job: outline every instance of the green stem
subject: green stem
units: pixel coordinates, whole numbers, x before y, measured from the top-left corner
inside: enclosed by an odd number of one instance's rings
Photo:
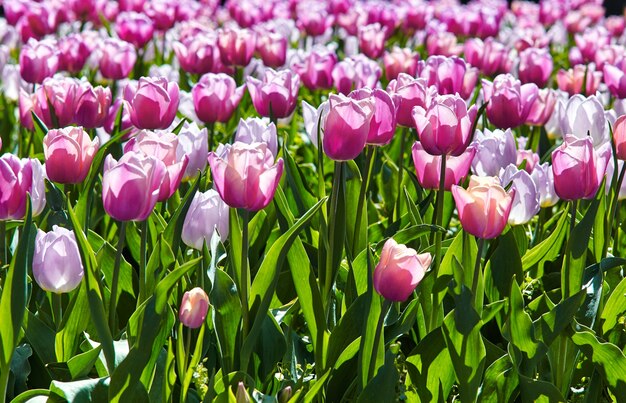
[[[385,317],[391,306],[391,302],[385,299],[383,303],[377,325],[373,342],[372,355],[369,366],[368,371],[368,377],[367,375],[368,383],[374,375],[373,371],[374,373],[376,363],[377,353],[381,336],[383,326]]]
[[[185,376],[188,367],[189,359],[191,353],[190,349],[191,343],[191,337],[192,329],[188,327],[185,338],[185,350],[184,367],[183,365],[184,370],[182,371],[180,376],[182,381]],[[181,389],[180,402],[186,402],[186,400],[188,389],[183,386]]]
[[[117,293],[119,277],[119,272],[123,248],[124,246],[127,221],[121,221],[119,228],[119,234],[117,247],[114,264],[111,288],[109,316],[109,325],[112,333],[115,334]]]
[[[242,342],[247,337],[249,328],[249,309],[248,300],[249,278],[248,252],[249,248],[248,232],[249,220],[249,211],[242,209],[243,222],[242,223],[242,243],[241,266],[241,272],[240,277],[241,281],[240,288],[240,294],[242,306],[242,325],[243,333]],[[241,369],[245,371],[247,369],[243,368]]]
[[[8,366],[0,369],[0,403],[5,403],[6,401],[6,397],[9,377],[10,371]],[[11,354],[12,356],[12,351]]]
[[[139,279],[139,299],[138,303],[141,304],[146,298],[146,257],[147,243],[148,227],[148,223],[147,219],[142,221],[140,225],[141,236],[140,245],[140,256]]]
[[[327,255],[327,259],[324,276],[324,282],[323,297],[326,303],[326,312],[328,316],[330,304],[330,297],[332,286],[332,282],[334,275],[333,258],[335,253],[340,253],[339,251],[335,251],[335,237],[336,215],[338,204],[339,194],[341,190],[342,182],[341,184],[342,178],[343,162],[337,161],[335,164],[335,170],[333,178],[329,222],[328,228],[329,232],[328,238],[329,242],[329,250]]]
[[[62,318],[62,294],[52,292],[51,298],[53,313],[54,320],[56,327],[57,331],[59,331],[61,326]]]
[[[479,298],[478,293],[478,285],[481,269],[481,259],[485,243],[485,239],[481,238],[478,238],[478,247],[476,259],[474,267],[473,278],[472,283],[472,287],[471,289],[474,294],[474,300],[475,308],[481,309],[482,306],[479,307],[478,300],[482,295]]]
[[[6,228],[6,222],[0,219],[0,266],[7,264],[7,256],[8,258],[7,248],[6,235],[7,237]]]
[[[362,212],[365,201],[371,175],[373,168],[373,163],[376,150],[375,146],[368,145],[366,149],[366,160],[364,174],[360,189],[357,206],[356,214],[355,229],[352,248],[353,255],[357,256],[359,251],[357,249],[359,245],[361,230]],[[365,233],[366,244],[367,242],[367,227]]]
[[[620,189],[622,185],[626,171],[626,163],[624,163],[620,172],[616,187],[614,192],[613,199],[611,203],[611,211],[609,216],[608,225],[608,231],[606,231],[609,236],[605,237],[602,256],[604,258],[607,254],[609,242],[611,241],[610,236],[613,232],[613,224],[615,216],[616,216]],[[614,244],[613,251],[615,251],[615,238],[612,243]]]
[[[561,285],[562,287],[562,294],[563,300],[571,296],[570,283],[571,259],[571,255],[573,232],[575,227],[576,221],[577,208],[578,200],[572,200],[570,206],[570,212],[571,216],[570,219],[569,234],[566,246],[565,256],[566,262],[565,270],[562,275]]]
[[[402,192],[403,172],[403,166],[405,150],[406,139],[409,128],[404,127],[401,133],[401,137],[400,150],[398,159],[397,164],[398,171],[397,192],[397,197],[395,209],[396,211],[396,221],[401,219]]]
[[[209,123],[207,124],[208,132],[208,148],[209,152],[213,150],[214,137],[215,131],[215,123]]]
[[[443,214],[443,203],[445,195],[445,184],[446,160],[446,155],[442,155],[440,169],[439,188],[437,193],[436,206],[434,218],[434,225],[439,227],[442,226]],[[435,234],[435,260],[432,274],[437,278],[439,269],[441,263],[442,231],[437,230]],[[436,290],[433,294],[433,302],[430,320],[430,325],[428,330],[431,331],[437,326],[440,305],[439,294]]]

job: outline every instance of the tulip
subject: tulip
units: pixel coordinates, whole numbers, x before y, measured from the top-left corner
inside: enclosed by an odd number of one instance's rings
[[[55,43],[49,40],[38,41],[31,39],[22,48],[19,57],[20,73],[22,78],[29,83],[42,83],[45,78],[53,76],[56,72],[59,66],[59,58]]]
[[[124,131],[128,130],[128,132],[124,139],[128,139],[138,130],[134,128],[130,119],[130,107],[127,101],[125,101],[122,99],[118,98],[109,109],[107,116],[104,123],[103,127],[108,134],[112,134],[115,127],[117,117],[121,108],[123,107],[119,130],[120,131]]]
[[[557,73],[556,79],[559,89],[566,92],[570,95],[581,94],[583,93],[589,95],[595,94],[602,79],[602,73],[595,71],[593,64],[587,66],[581,65],[577,65],[566,71],[561,69]],[[586,88],[582,88],[584,84]]]
[[[624,65],[622,62],[622,68],[617,67],[612,65],[606,64],[603,69],[604,76],[604,80],[612,95],[616,97],[621,99],[626,98],[626,75],[623,69]]]
[[[522,83],[534,83],[539,87],[543,87],[547,84],[553,69],[553,59],[549,52],[545,49],[528,48],[520,53],[519,78]]]
[[[253,30],[245,29],[225,29],[219,34],[217,43],[219,48],[221,60],[225,65],[246,66],[249,64],[255,49],[256,41],[256,35]]]
[[[209,304],[209,299],[205,291],[202,288],[196,287],[184,293],[179,311],[179,319],[182,324],[193,329],[201,327],[207,315]]]
[[[421,186],[426,189],[439,189],[439,185],[441,168],[441,155],[432,155],[425,151],[421,143],[418,141],[413,144],[412,155],[418,180]],[[476,149],[470,145],[461,155],[457,156],[446,155],[446,167],[444,185],[444,189],[449,191],[453,185],[457,184],[465,178],[469,172],[470,167],[476,153]]]
[[[432,261],[432,257],[430,253],[417,254],[415,250],[402,244],[398,244],[393,238],[389,238],[385,243],[382,250],[379,262],[374,270],[373,277],[373,284],[376,291],[387,300],[397,302],[402,302],[409,298],[409,297],[423,278]]]
[[[33,174],[31,162],[27,159],[21,160],[12,154],[4,154],[0,159],[0,220],[21,219],[25,213],[27,192],[30,192],[33,181]]]
[[[473,38],[466,41],[464,47],[464,56],[468,63],[477,68],[486,75],[492,75],[498,73],[508,73],[511,69],[511,61],[509,57],[509,51],[505,46],[500,43],[495,41],[490,37],[483,42],[480,38]]]
[[[264,117],[281,118],[286,118],[292,114],[296,106],[300,82],[298,76],[289,70],[275,71],[269,68],[265,73],[262,81],[248,76],[247,85],[254,106],[258,114]]]
[[[196,176],[205,169],[207,165],[208,149],[208,133],[206,128],[200,129],[195,122],[191,123],[186,122],[178,135],[178,145],[176,149],[176,161],[183,161],[186,155],[188,158],[188,162],[182,179],[189,179]]]
[[[203,193],[197,192],[191,202],[182,227],[181,238],[185,244],[197,250],[202,250],[204,244],[209,245],[216,230],[219,238],[223,243],[228,238],[229,228],[229,207],[220,197],[217,191],[211,189]]]
[[[105,158],[102,182],[102,198],[104,208],[108,215],[119,221],[142,221],[148,218],[157,202],[159,197],[161,185],[166,174],[165,164],[154,156],[136,152],[127,152],[117,162],[110,154]]]
[[[525,122],[538,95],[538,89],[536,85],[531,83],[522,85],[519,80],[514,79],[511,75],[506,74],[497,76],[492,83],[483,79],[483,95],[486,102],[489,102],[486,110],[487,116],[494,125],[499,128],[514,128],[521,125]]]
[[[325,127],[327,117],[329,110],[329,102],[325,101],[320,104],[317,109],[312,106],[305,101],[302,101],[302,114],[304,122],[305,131],[312,144],[317,148],[318,144],[318,134],[324,134],[318,129],[321,127]]]
[[[82,85],[77,90],[74,120],[77,124],[90,129],[103,126],[111,104],[111,90],[107,87],[98,86],[94,88],[90,84]]]
[[[331,88],[333,83],[332,76],[333,69],[337,62],[337,56],[333,53],[326,51],[312,51],[302,63],[295,63],[292,68],[297,72],[303,84],[308,88],[312,90],[321,89],[327,89]]]
[[[421,144],[427,152],[433,155],[447,155],[460,156],[468,146],[471,139],[470,132],[477,113],[475,104],[468,110],[465,101],[457,95],[445,95],[435,97],[426,109],[417,105],[413,110],[412,115]]]
[[[526,172],[531,173],[539,162],[539,155],[532,150],[524,149],[519,149],[517,153],[516,163],[513,165],[518,167],[525,162],[525,166],[524,168]],[[520,138],[518,141],[522,139]]]
[[[572,134],[579,138],[584,138],[590,135],[593,140],[594,147],[599,147],[606,143],[609,143],[609,131],[606,123],[604,107],[596,96],[585,97],[581,95],[575,95],[568,100],[566,104],[560,120],[560,127],[561,133],[568,134]]]
[[[240,121],[235,136],[235,142],[242,142],[247,144],[260,143],[265,143],[273,155],[277,156],[278,146],[277,132],[275,124],[264,119],[256,118],[249,118],[245,119],[240,119]]]
[[[176,115],[179,103],[179,91],[178,84],[174,82],[170,82],[165,78],[161,77],[157,78],[145,77],[141,77],[137,83],[129,83],[124,90],[124,99],[129,103],[130,109],[130,117],[133,125],[140,129],[167,129],[172,123]]]
[[[255,143],[250,145],[236,141],[233,145],[219,146],[217,152],[210,152],[208,159],[216,188],[223,200],[230,206],[234,208],[241,208],[251,211],[257,211],[266,207],[272,199],[281,177],[283,169],[283,162],[281,158],[274,164],[274,156],[265,143]]]
[[[472,169],[475,174],[481,176],[497,176],[501,170],[510,164],[516,164],[517,154],[515,139],[510,129],[505,131],[499,130],[490,131],[484,128],[484,132],[476,131],[474,142],[472,143],[476,149],[476,155],[472,162]]]
[[[415,79],[401,72],[397,79],[390,82],[387,88],[387,92],[389,92],[392,97],[397,110],[396,115],[397,123],[402,126],[409,127],[414,127],[414,121],[412,117],[413,108],[417,106],[424,108],[430,103],[430,100],[435,94],[434,88],[429,88],[425,79],[420,78]]]
[[[125,145],[124,152],[128,152],[133,151],[138,152],[142,152],[147,155],[156,157],[165,165],[166,171],[161,184],[158,201],[163,201],[171,197],[178,187],[182,179],[189,161],[189,157],[185,154],[180,160],[177,158],[178,138],[175,134],[166,132],[162,133],[157,133],[150,131],[142,130]]]
[[[328,14],[324,7],[314,8],[312,10],[308,9],[298,13],[297,25],[301,30],[305,31],[307,35],[314,37],[323,35],[332,24],[334,20],[333,17]],[[314,4],[313,2],[301,3],[310,6]]]
[[[108,38],[103,43],[101,47],[101,56],[99,62],[99,68],[103,77],[110,79],[117,80],[127,78],[133,67],[137,58],[136,50],[130,43],[113,38]]]
[[[257,38],[256,49],[260,56],[265,66],[276,69],[285,65],[288,45],[288,38],[276,32],[264,32]]]
[[[556,92],[550,88],[543,88],[538,91],[538,94],[530,109],[529,114],[526,120],[526,124],[537,126],[544,126],[552,116],[555,109],[557,98]]]
[[[391,52],[386,52],[383,58],[383,62],[385,69],[385,74],[387,79],[390,80],[396,79],[400,73],[404,73],[410,76],[415,76],[417,69],[419,54],[408,48],[400,48],[395,45]]]
[[[604,27],[598,26],[597,27],[585,30],[583,34],[578,34],[574,35],[576,46],[580,51],[583,57],[584,61],[588,62],[594,59],[594,57],[598,49],[610,43],[610,36]]]
[[[506,225],[512,206],[514,191],[506,192],[497,177],[483,177],[471,176],[469,185],[467,189],[454,185],[451,190],[456,204],[460,221],[465,231],[481,239],[491,239],[496,237],[501,234]]]
[[[240,381],[238,384],[237,391],[235,397],[235,402],[238,403],[251,403],[251,399],[249,394],[246,389],[244,382]]]
[[[360,27],[358,32],[359,46],[361,52],[370,58],[377,59],[382,56],[385,49],[385,42],[387,29],[378,23],[372,24]]]
[[[514,195],[511,210],[508,219],[509,225],[519,225],[528,223],[540,210],[540,194],[534,181],[529,173],[525,170],[519,170],[516,166],[511,164],[504,169],[500,175],[501,182],[505,186],[511,185]]]
[[[166,32],[175,25],[179,4],[170,0],[151,0],[145,4],[144,10],[146,15],[152,20],[156,29],[160,31]]]
[[[71,73],[77,73],[81,71],[87,60],[91,52],[90,51],[82,36],[78,34],[72,34],[68,36],[60,38],[58,43],[59,53],[59,70],[67,71]]]
[[[542,163],[544,164],[537,165],[531,174],[531,176],[537,188],[539,195],[540,207],[550,207],[557,203],[559,199],[554,188],[554,175],[550,165],[547,163]]]
[[[426,48],[429,55],[458,56],[463,51],[463,47],[457,43],[457,38],[454,34],[444,31],[442,32],[436,32],[428,36],[426,40]]]
[[[99,138],[92,140],[86,132],[80,127],[67,127],[62,129],[51,129],[44,137],[43,142],[44,154],[46,162],[46,172],[48,177],[51,181],[65,184],[80,183],[84,180],[89,172],[94,157],[99,147]]]
[[[233,78],[223,73],[215,74],[210,73],[204,75],[192,90],[194,109],[199,119],[206,123],[212,123],[219,122],[224,123],[228,121],[234,112],[242,98],[244,93],[244,86],[236,87],[236,83]]]
[[[370,127],[366,143],[368,144],[381,146],[387,144],[392,140],[396,127],[396,108],[390,95],[383,90],[379,89],[372,90],[368,88],[363,88],[350,93],[349,97],[358,100],[369,99],[372,103],[374,109],[370,123]]]
[[[426,79],[428,87],[434,85],[437,89],[440,95],[454,94],[457,93],[463,98],[467,100],[473,92],[478,78],[478,70],[468,65],[463,59],[457,57],[431,56],[427,60],[418,62],[417,75],[422,78]]]
[[[613,138],[615,145],[616,155],[619,160],[626,160],[626,115],[621,115],[615,122],[613,126]]]
[[[79,286],[83,277],[84,271],[79,251],[74,232],[54,225],[52,231],[46,233],[39,228],[35,240],[35,247],[32,265],[33,276],[38,285],[45,291],[59,294],[71,292]]]
[[[122,12],[117,16],[115,27],[116,32],[119,38],[134,45],[137,48],[142,48],[153,38],[154,32],[154,23],[145,14],[133,12]]]
[[[336,64],[332,72],[333,84],[339,93],[347,96],[352,90],[356,88],[357,79],[358,81],[355,63],[350,59],[344,59]]]
[[[594,197],[605,176],[607,165],[611,157],[611,143],[606,143],[594,149],[592,137],[588,136],[581,138],[567,133],[562,145],[552,152],[552,169],[554,176],[554,185],[556,193],[562,200],[570,200],[589,199]]]
[[[197,35],[195,36],[186,38],[179,42],[173,42],[172,47],[183,70],[189,73],[196,74],[204,74],[210,72],[214,67],[214,52],[218,52],[215,41],[204,35]]]
[[[324,136],[322,142],[324,151],[328,157],[336,161],[346,161],[356,158],[364,148],[368,138],[372,116],[374,112],[372,101],[368,99],[362,100],[356,100],[340,95],[331,94],[329,98],[329,111],[326,118],[324,129]]]

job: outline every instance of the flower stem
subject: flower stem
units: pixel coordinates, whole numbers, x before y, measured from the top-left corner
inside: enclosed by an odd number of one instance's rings
[[[406,140],[407,135],[409,129],[405,126],[401,132],[401,137],[400,150],[397,163],[398,171],[397,192],[397,196],[395,209],[396,213],[396,220],[400,220],[401,218],[402,193],[403,171],[403,166],[405,150]]]
[[[326,302],[326,312],[328,316],[330,305],[330,296],[332,287],[332,283],[334,271],[334,255],[342,252],[335,250],[335,235],[339,195],[340,191],[342,191],[343,169],[344,162],[335,162],[335,170],[333,180],[328,230],[329,250],[328,250],[324,276],[324,280],[323,297]]]
[[[215,123],[209,123],[207,124],[208,134],[208,148],[209,152],[213,151],[213,147],[215,131]]]
[[[374,336],[371,358],[368,370],[368,374],[367,378],[368,382],[373,378],[376,363],[377,353],[381,336],[384,320],[391,306],[391,302],[385,299],[382,306],[375,333],[375,338]]]
[[[571,255],[573,232],[575,227],[576,221],[577,208],[578,200],[572,200],[570,206],[570,212],[571,216],[570,219],[569,234],[566,246],[565,256],[566,262],[565,269],[562,274],[561,285],[562,291],[562,295],[563,299],[567,298],[571,295],[570,284],[571,259]]]
[[[119,228],[119,232],[118,241],[113,271],[110,300],[109,315],[109,325],[112,333],[115,334],[116,314],[117,293],[119,277],[119,272],[122,255],[122,250],[124,246],[127,221],[121,221]]]
[[[618,204],[619,200],[619,195],[620,189],[622,185],[626,171],[626,163],[624,163],[620,172],[618,179],[617,184],[611,205],[611,209],[607,226],[608,230],[605,232],[609,235],[606,236],[604,241],[602,257],[606,257],[608,246],[611,240],[611,236],[610,236],[613,232],[613,224],[617,211]],[[613,242],[613,251],[615,251],[615,244],[616,240],[614,237]]]
[[[242,327],[243,335],[242,340],[245,340],[248,334],[249,326],[249,309],[248,300],[249,278],[248,252],[249,248],[248,232],[249,220],[249,211],[242,209],[243,222],[242,225],[242,243],[241,266],[241,270],[240,277],[241,281],[240,288],[240,294],[242,306]],[[241,369],[245,371],[247,369],[243,368]]]
[[[481,259],[484,247],[485,241],[483,238],[477,238],[478,242],[478,248],[474,268],[472,284],[472,288],[471,289],[474,294],[474,298],[473,301],[475,305],[474,307],[477,308],[479,305],[478,300],[482,295],[479,297],[477,293],[478,283],[480,275],[481,267]]]
[[[56,327],[57,331],[59,331],[61,326],[62,318],[62,294],[60,294],[53,292],[51,296],[51,300],[53,311],[54,320]]]
[[[139,279],[139,297],[138,304],[141,304],[146,298],[146,252],[147,246],[148,224],[147,219],[142,221],[140,225],[141,236],[140,245],[140,256]]]
[[[6,222],[0,219],[0,266],[6,264],[7,262],[7,248],[6,235],[7,237],[6,228]]]
[[[443,214],[443,203],[445,195],[445,182],[446,160],[446,156],[442,154],[441,159],[439,186],[436,201],[436,206],[434,214],[434,225],[439,227],[442,226]],[[441,254],[442,240],[442,232],[437,229],[435,235],[435,260],[432,274],[436,280],[441,262],[442,258]],[[436,291],[433,292],[433,301],[430,322],[429,331],[432,331],[437,325],[439,313],[439,293]]]
[[[359,245],[361,229],[362,212],[365,201],[371,175],[373,168],[373,163],[376,150],[374,146],[369,145],[366,149],[366,160],[364,174],[359,194],[356,213],[355,229],[352,248],[353,255],[357,256],[359,251],[357,249]],[[367,244],[367,226],[365,232],[365,238]]]

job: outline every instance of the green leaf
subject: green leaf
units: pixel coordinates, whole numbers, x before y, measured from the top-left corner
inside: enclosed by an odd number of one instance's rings
[[[83,282],[78,290],[73,295],[64,313],[62,322],[55,338],[55,347],[56,357],[58,361],[67,361],[73,356],[79,345],[82,332],[86,329],[89,322],[89,308],[87,298],[87,285]]]
[[[387,402],[392,403],[396,401],[396,397],[394,392],[399,380],[399,374],[395,364],[395,354],[388,350],[385,355],[384,364],[378,371],[376,375],[367,385],[356,402],[368,403],[366,402]]]
[[[237,336],[242,314],[241,311],[241,304],[236,287],[235,283],[227,273],[222,270],[218,269],[215,272],[215,279],[210,296],[210,300],[214,307],[213,312],[213,323],[216,333],[221,360],[221,364],[224,371],[228,373],[234,370],[236,360],[238,343],[237,342]]]
[[[531,359],[539,353],[545,354],[547,350],[546,346],[542,343],[538,342],[535,334],[535,330],[530,316],[525,312],[522,294],[518,284],[514,280],[511,285],[509,304],[509,318],[506,324],[506,327],[503,333],[508,334],[509,341],[520,351],[524,353],[527,359]]]
[[[190,205],[202,179],[202,175],[198,175],[193,184],[187,192],[180,205],[168,220],[168,224],[163,232],[163,237],[171,247],[171,248],[175,255],[178,251],[180,243],[183,224]]]
[[[24,331],[26,338],[33,348],[40,360],[45,364],[51,363],[56,361],[54,346],[55,344],[55,331],[49,327],[38,317],[30,311],[27,310],[22,327]]]
[[[517,391],[518,387],[519,379],[510,360],[508,355],[504,355],[489,366],[485,372],[479,398],[480,403],[491,403],[514,402],[516,397],[519,392]]]
[[[526,402],[541,402],[558,403],[566,401],[556,387],[551,383],[544,381],[532,379],[520,374],[519,377],[519,385],[521,397],[521,401]]]
[[[623,278],[611,294],[605,304],[602,312],[600,318],[602,321],[602,331],[605,336],[607,334],[617,326],[619,320],[626,312],[626,278]]]
[[[78,354],[71,358],[67,363],[71,376],[73,380],[78,380],[76,379],[87,377],[98,359],[99,355],[101,351],[101,347],[96,347],[84,353]]]
[[[11,403],[26,403],[36,401],[36,398],[41,397],[41,398],[50,396],[51,392],[47,389],[32,389],[22,393],[13,399]],[[47,399],[42,399],[42,401],[45,400],[47,401]]]
[[[518,252],[517,244],[514,235],[512,231],[508,231],[497,239],[497,245],[489,261],[490,262],[485,271],[485,290],[490,301],[496,301],[508,296],[513,278],[523,279],[523,273],[522,262]]]
[[[109,383],[109,378],[99,378],[70,382],[64,382],[52,381],[50,388],[51,394],[70,402],[77,403],[106,402],[107,391]]]
[[[366,293],[356,299],[354,303],[349,307],[344,315],[343,315],[330,335],[327,353],[327,367],[332,367],[345,348],[346,348],[356,339],[362,335],[363,326],[367,319],[370,306],[370,300]],[[376,326],[376,322],[371,325]]]
[[[34,242],[34,227],[32,223],[32,214],[30,198],[27,197],[25,219],[22,233],[3,284],[2,294],[0,298],[0,315],[3,324],[0,328],[0,372],[8,371],[14,350],[19,340],[20,331],[25,314],[28,300],[27,273],[32,261]]]
[[[558,214],[562,215],[558,220],[556,226],[549,236],[537,245],[526,252],[522,258],[522,266],[524,271],[525,271],[538,264],[542,266],[548,261],[553,261],[560,255],[561,247],[567,233],[567,223],[568,215],[564,214],[564,210],[561,210]]]
[[[99,276],[97,271],[98,265],[93,251],[84,233],[72,206],[68,204],[68,211],[85,271],[84,279],[87,286],[87,296],[91,315],[91,319],[95,327],[102,346],[107,363],[107,367],[111,375],[115,367],[115,351],[113,345],[113,339],[108,325],[101,294],[101,287],[98,280]]]

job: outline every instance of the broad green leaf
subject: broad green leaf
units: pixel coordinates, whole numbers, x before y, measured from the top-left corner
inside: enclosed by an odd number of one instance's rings
[[[330,335],[327,354],[327,367],[333,367],[338,358],[344,350],[356,339],[362,335],[363,326],[367,319],[367,314],[370,308],[370,300],[366,293],[356,299],[356,301],[352,304],[341,318]],[[373,326],[377,325],[374,322]]]
[[[399,374],[395,364],[395,354],[388,350],[385,355],[384,364],[378,371],[372,380],[367,385],[356,401],[365,403],[370,402],[395,402],[396,400],[395,388],[399,380]]]
[[[241,310],[241,303],[236,288],[235,284],[231,277],[224,270],[217,269],[215,272],[215,279],[210,296],[210,300],[213,305],[213,323],[216,333],[221,360],[221,365],[225,372],[229,372],[234,370],[238,350],[237,337],[242,315]]]
[[[63,382],[53,381],[50,386],[50,390],[51,394],[67,401],[75,403],[107,402],[107,391],[109,384],[109,378],[100,378],[69,382]]]
[[[87,298],[87,286],[83,281],[77,291],[73,293],[72,299],[65,310],[60,328],[55,337],[55,345],[56,357],[58,361],[68,361],[73,356],[79,345],[82,333],[86,328],[89,323],[89,308]]]
[[[520,374],[519,377],[519,385],[521,400],[524,402],[558,403],[566,401],[556,387],[551,383],[544,381],[533,379]]]
[[[509,304],[509,318],[506,323],[506,327],[503,333],[515,347],[525,354],[525,359],[531,359],[539,353],[544,353],[548,350],[545,345],[537,340],[534,327],[531,319],[524,309],[524,303],[521,291],[517,282],[513,281],[511,285]]]
[[[198,175],[193,184],[187,192],[180,205],[169,219],[168,223],[163,233],[163,237],[171,247],[172,251],[177,255],[180,243],[183,224],[192,200],[197,190],[198,190],[202,175]]]
[[[560,255],[561,247],[566,236],[567,232],[567,227],[568,215],[564,213],[563,209],[557,214],[561,215],[555,227],[549,236],[537,245],[526,252],[522,258],[522,266],[524,271],[525,271],[538,264],[542,266],[545,262],[555,260]]]
[[[513,278],[523,279],[523,271],[521,258],[520,258],[515,238],[513,231],[509,231],[497,238],[497,245],[489,261],[489,264],[485,271],[485,291],[490,301],[496,301],[508,296]]]
[[[480,403],[491,403],[514,402],[518,392],[518,385],[519,379],[507,354],[497,360],[486,369],[479,397]]]
[[[605,335],[615,328],[619,320],[626,312],[626,278],[624,278],[612,292],[605,304],[600,318],[603,320],[602,325],[602,333]]]

